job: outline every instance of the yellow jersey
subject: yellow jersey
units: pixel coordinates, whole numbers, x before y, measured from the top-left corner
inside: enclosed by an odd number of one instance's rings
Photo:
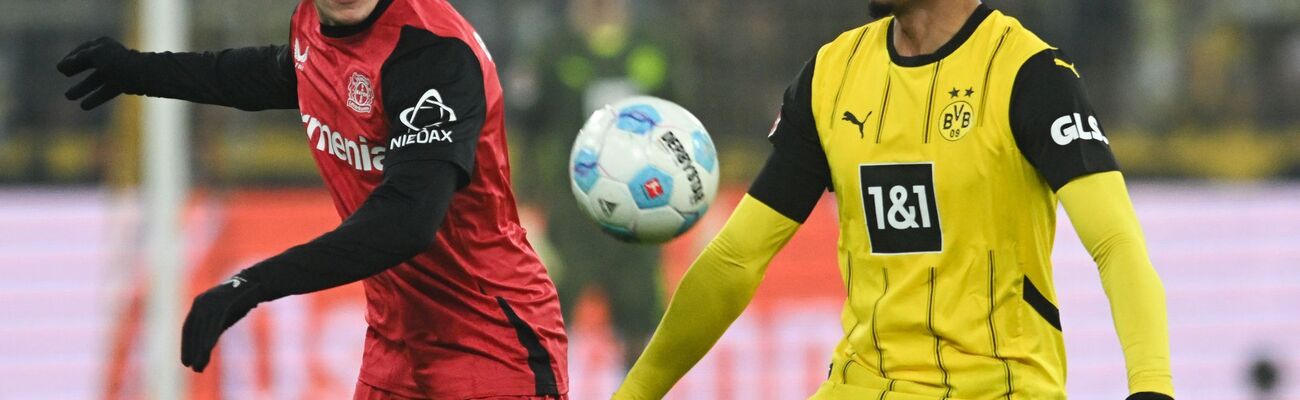
[[[750,302],[770,260],[791,238],[828,188],[835,193],[840,230],[839,267],[848,293],[841,319],[844,336],[833,353],[829,377],[811,398],[898,400],[1065,399],[1066,360],[1050,260],[1059,196],[1098,268],[1128,365],[1129,400],[1171,400],[1173,393],[1163,288],[1145,250],[1141,230],[1108,142],[1072,62],[1010,17],[980,5],[949,42],[930,55],[905,57],[893,50],[893,18],[886,18],[847,32],[822,47],[787,90],[779,118],[768,136],[774,151],[729,220],[684,276],[654,337],[614,399],[659,399],[705,354]]]
[[[902,57],[892,49],[892,18],[885,18],[845,33],[822,48],[788,92],[781,118],[770,137],[777,147],[802,148],[800,159],[825,164],[829,188],[835,193],[840,224],[839,265],[849,294],[841,317],[845,336],[838,348],[832,375],[882,391],[945,398],[1063,398],[1066,364],[1051,267],[1057,199],[1053,191],[1078,176],[1117,169],[1106,138],[1086,100],[1071,62],[1012,18],[981,5],[954,38],[933,55]],[[750,193],[800,222],[807,211],[785,212],[780,205],[789,192],[764,196],[761,179]]]

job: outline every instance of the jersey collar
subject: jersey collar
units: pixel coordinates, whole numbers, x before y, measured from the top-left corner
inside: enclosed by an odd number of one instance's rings
[[[366,30],[378,20],[393,1],[394,0],[379,0],[375,8],[369,16],[361,22],[353,25],[341,26],[330,26],[322,24],[319,26],[321,34],[328,37],[335,38],[341,38],[351,36]]]
[[[959,48],[974,32],[987,17],[992,13],[992,9],[981,3],[955,35],[934,53],[914,56],[903,56],[898,53],[894,45],[894,34],[893,25],[897,19],[891,19],[887,28],[886,46],[892,62],[897,65],[905,67],[916,67],[929,64],[945,58]]]

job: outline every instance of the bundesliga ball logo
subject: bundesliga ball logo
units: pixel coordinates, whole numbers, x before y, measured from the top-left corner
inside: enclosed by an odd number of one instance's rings
[[[355,71],[350,78],[348,86],[348,107],[354,111],[361,113],[370,113],[372,109],[373,95],[373,87],[369,78]]]

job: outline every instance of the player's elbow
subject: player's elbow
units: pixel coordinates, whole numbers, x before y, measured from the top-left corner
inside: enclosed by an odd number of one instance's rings
[[[434,224],[420,223],[418,219],[411,218],[401,221],[395,231],[401,233],[393,237],[390,241],[390,251],[404,260],[414,257],[428,250],[433,243],[435,239],[437,228]]]
[[[764,274],[764,267],[761,260],[754,260],[746,256],[743,250],[737,248],[725,238],[720,236],[712,241],[700,255],[692,269],[699,269],[702,275],[707,275],[718,291],[735,290],[739,292],[732,295],[742,295],[755,289],[762,281]]]
[[[1104,236],[1094,241],[1088,248],[1090,253],[1097,265],[1100,272],[1105,273],[1117,266],[1124,266],[1134,268],[1143,266],[1150,267],[1150,261],[1141,232],[1126,230],[1120,230]]]
[[[749,303],[761,282],[762,276],[740,268],[736,268],[707,251],[687,270],[674,294],[674,304],[681,299],[692,299],[686,303],[712,310],[725,319],[730,319],[739,315]]]
[[[422,253],[430,247],[432,241],[407,240],[394,246],[392,252],[403,260],[412,258]]]
[[[710,259],[714,261],[709,264],[728,270],[738,279],[743,278],[749,280],[761,279],[762,268],[759,264],[762,260],[755,260],[754,254],[759,253],[762,249],[752,249],[738,243],[727,235],[719,235],[707,245],[704,251],[701,255],[701,259]]]

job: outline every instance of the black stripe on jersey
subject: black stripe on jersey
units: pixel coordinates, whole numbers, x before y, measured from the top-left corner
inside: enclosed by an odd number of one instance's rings
[[[873,343],[878,355],[878,361],[877,365],[879,374],[884,378],[889,379],[887,374],[883,367],[883,349],[880,343],[876,321],[876,316],[878,312],[880,302],[887,293],[889,288],[889,281],[887,269],[882,268],[883,289],[873,305],[872,316],[870,323],[872,332]]]
[[[937,79],[943,62],[940,59],[935,65],[933,76],[932,76],[924,121],[923,138],[923,143],[929,143],[931,123],[930,119],[932,115],[932,108],[934,100],[937,83]]]
[[[848,80],[848,74],[857,51],[858,50],[865,35],[871,28],[864,28],[858,37],[845,65],[839,87],[838,87],[832,110],[839,110],[839,101],[845,85]],[[839,119],[834,118],[834,113],[832,113],[832,128]]]
[[[858,364],[856,360],[853,360],[851,355],[849,360],[845,363],[843,368],[841,372],[841,383],[848,383],[847,378],[847,372],[850,365]],[[828,378],[829,380],[829,375]]]
[[[887,114],[885,112],[889,103],[892,83],[891,75],[887,71],[884,93],[879,115],[878,124],[875,137],[875,143],[879,144],[881,140],[881,134],[886,121]]]
[[[1023,280],[1023,299],[1043,318],[1050,324],[1060,332],[1062,329],[1058,308],[1049,301],[1038,289],[1026,275]]]
[[[998,343],[994,320],[994,312],[996,307],[995,272],[996,271],[995,254],[993,250],[989,250],[988,255],[989,277],[989,299],[990,305],[988,319],[988,323],[992,344],[992,350],[994,357],[1000,361],[1004,369],[1006,377],[1007,390],[1005,394],[1005,399],[1010,400],[1013,392],[1013,384],[1011,372],[1007,359],[1001,356],[998,349]]]
[[[852,252],[848,252],[846,275],[845,282],[846,280],[846,304],[852,304],[853,270],[853,257]],[[850,338],[856,330],[860,327],[862,321],[858,320],[845,336]]]
[[[851,303],[852,297],[852,289],[853,283],[852,279],[853,271],[853,259],[852,252],[848,252],[847,255],[848,255],[846,275],[846,296],[847,300]]]
[[[927,305],[927,327],[930,333],[934,338],[934,346],[936,363],[942,375],[942,381],[946,389],[943,399],[949,398],[953,387],[949,384],[949,373],[943,363],[941,352],[941,339],[934,330],[933,323],[933,309],[936,281],[936,267],[930,267],[929,292],[929,297]]]
[[[990,97],[988,94],[988,86],[991,75],[992,67],[1003,44],[1012,27],[1006,27],[991,55],[987,66],[982,88],[981,95],[980,108],[978,112],[977,126],[983,126],[985,116],[984,113],[985,107]]]
[[[846,273],[846,304],[852,304],[853,269],[853,256],[851,251],[848,255]],[[845,364],[842,370],[841,383],[847,383],[847,369],[849,365],[855,363],[851,355],[849,359]],[[852,328],[850,328],[845,336],[847,338],[852,337],[855,331],[862,326],[862,322],[859,318],[854,324]],[[828,372],[828,381],[831,377],[830,372]],[[834,365],[832,362],[832,372]]]
[[[535,387],[535,394],[541,396],[560,396],[555,374],[551,367],[551,356],[541,344],[537,335],[527,323],[520,318],[504,298],[497,296],[497,301],[511,324],[515,329],[519,340],[526,350],[528,355],[528,366],[534,375]]]
[[[888,382],[889,382],[886,390],[881,392],[881,394],[877,400],[885,400],[888,393],[893,391],[896,381],[897,380],[889,379]]]

